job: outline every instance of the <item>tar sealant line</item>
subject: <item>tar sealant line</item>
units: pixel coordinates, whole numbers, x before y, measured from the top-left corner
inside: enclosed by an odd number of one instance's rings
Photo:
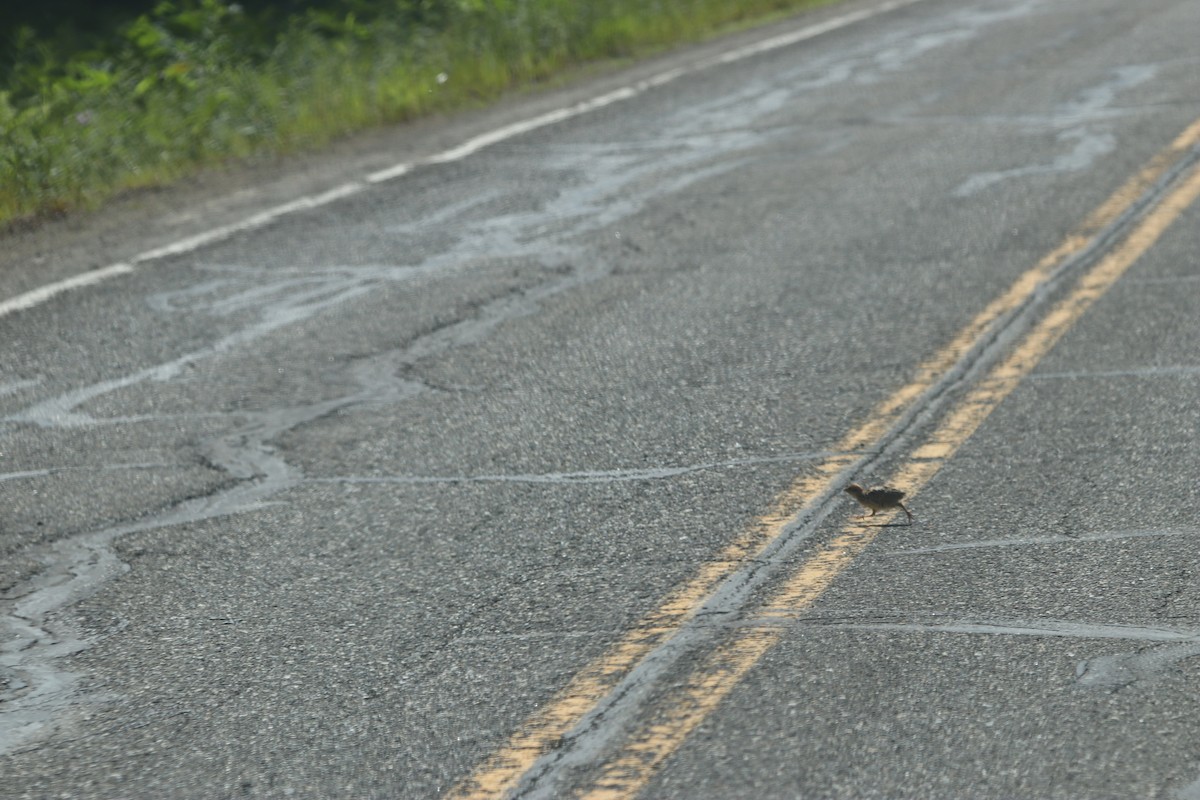
[[[62,293],[133,272],[137,266],[171,256],[187,253],[244,232],[265,226],[285,216],[327,205],[357,194],[375,185],[401,177],[419,166],[446,163],[463,159],[493,145],[637,96],[685,76],[787,47],[896,9],[918,3],[924,0],[889,0],[878,5],[833,17],[786,34],[768,38],[683,67],[673,68],[604,94],[485,132],[453,147],[421,159],[399,163],[320,193],[301,197],[251,215],[239,221],[211,229],[141,253],[129,260],[49,284],[0,302],[0,317],[37,306]]]
[[[1200,374],[1200,365],[1181,365],[1177,366],[1145,367],[1122,370],[1074,371],[1038,373],[1031,374],[1028,379],[1041,381],[1050,380],[1133,378],[1193,377]]]
[[[791,627],[807,627],[837,630],[849,629],[926,633],[978,634],[1089,639],[1110,639],[1151,642],[1200,643],[1200,630],[1181,630],[1159,627],[1050,620],[976,620],[964,619],[951,622],[827,622],[817,619],[809,619],[783,611],[778,613],[765,612],[747,623],[751,625],[785,624]]]
[[[1144,682],[1161,678],[1181,661],[1200,656],[1200,630],[1056,620],[960,620],[944,622],[829,622],[795,616],[784,611],[776,614],[766,613],[744,624],[752,626],[780,625],[835,630],[863,630],[921,634],[949,634],[983,636],[1016,636],[1040,638],[1065,638],[1083,640],[1117,640],[1140,643],[1134,650],[1087,658],[1078,662],[1075,671],[1075,684],[1084,689],[1115,691],[1140,681]]]
[[[1116,137],[1108,130],[1095,126],[1096,122],[1129,112],[1114,112],[1111,107],[1120,92],[1151,80],[1157,73],[1156,67],[1149,65],[1133,65],[1114,70],[1109,79],[1084,91],[1041,120],[1040,124],[1059,129],[1057,140],[1064,143],[1073,143],[1069,151],[1056,156],[1048,163],[1028,164],[999,171],[979,173],[968,177],[952,194],[957,197],[968,197],[1006,180],[1028,176],[1082,171],[1091,167],[1097,160],[1117,147]]]
[[[67,472],[90,471],[88,472],[103,471],[143,470],[161,468],[170,468],[176,466],[171,464],[146,462],[148,463],[109,464],[80,466],[52,467],[8,473],[0,473],[0,482],[23,479],[47,477],[57,474]]]
[[[1156,538],[1200,534],[1200,528],[1192,527],[1116,531],[1072,536],[1062,535],[981,540],[951,543],[929,547],[889,551],[878,553],[882,557],[914,556],[973,549],[1001,548],[1064,544],[1066,545],[1113,541],[1140,538]]]
[[[674,467],[669,466],[556,473],[498,474],[431,476],[407,475],[313,477],[306,479],[307,483],[362,484],[445,484],[507,482],[514,483],[583,484],[659,480],[700,472],[776,463],[793,463],[828,457],[836,454],[830,451],[811,452],[759,457],[747,457],[722,461]]]

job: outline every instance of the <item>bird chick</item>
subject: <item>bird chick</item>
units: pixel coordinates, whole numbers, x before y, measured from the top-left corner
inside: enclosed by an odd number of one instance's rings
[[[905,492],[890,486],[878,486],[866,489],[855,482],[846,487],[845,491],[861,505],[871,511],[870,515],[860,515],[854,518],[861,519],[872,517],[878,512],[898,508],[905,512],[910,525],[914,517],[901,501],[905,496]]]

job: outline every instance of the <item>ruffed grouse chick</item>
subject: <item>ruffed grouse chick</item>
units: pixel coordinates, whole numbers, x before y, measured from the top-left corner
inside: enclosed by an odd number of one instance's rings
[[[856,518],[860,519],[872,517],[879,511],[884,511],[895,508],[902,509],[911,525],[913,516],[901,501],[905,496],[905,492],[890,486],[878,486],[867,489],[856,483],[852,483],[844,490],[860,504],[872,512],[868,515],[860,515]]]

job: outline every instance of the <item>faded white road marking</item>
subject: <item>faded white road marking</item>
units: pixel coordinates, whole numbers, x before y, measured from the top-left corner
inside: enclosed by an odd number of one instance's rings
[[[681,466],[667,466],[605,470],[594,470],[552,473],[500,474],[430,476],[408,475],[314,477],[306,479],[305,483],[362,484],[446,484],[469,483],[525,483],[570,484],[607,483],[665,479],[705,471],[735,468],[762,464],[791,463],[828,457],[836,454],[826,451],[816,451],[775,456],[749,457]]]
[[[102,269],[91,271],[35,289],[0,303],[0,317],[36,306],[63,292],[89,285],[95,284],[116,276],[134,272],[134,267],[127,263],[118,263]]]

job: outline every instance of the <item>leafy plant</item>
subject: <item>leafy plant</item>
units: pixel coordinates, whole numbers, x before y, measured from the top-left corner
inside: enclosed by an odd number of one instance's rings
[[[74,34],[67,52],[23,27],[11,39],[12,60],[0,69],[0,221],[97,203],[123,189],[164,182],[192,170],[228,159],[317,146],[347,132],[488,99],[513,86],[550,78],[576,63],[635,54],[639,50],[699,36],[732,21],[822,0],[327,0],[315,3],[273,0],[253,13],[228,0],[166,1],[119,27],[115,36],[97,36],[81,49]]]

